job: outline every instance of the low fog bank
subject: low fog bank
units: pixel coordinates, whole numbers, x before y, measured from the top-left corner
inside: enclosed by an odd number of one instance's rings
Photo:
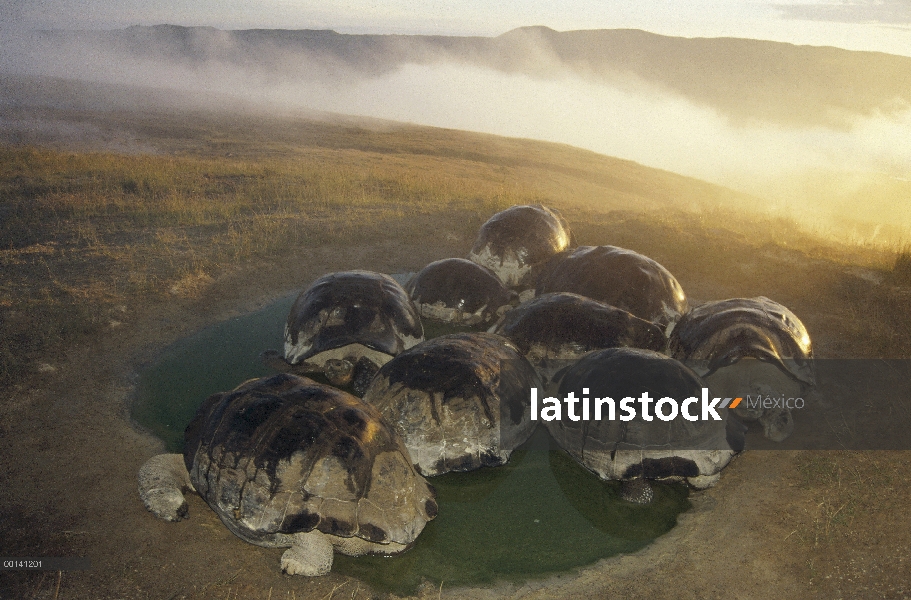
[[[570,75],[593,83],[623,88],[633,81],[644,82],[716,111],[735,122],[748,123],[755,120],[790,126],[823,126],[850,129],[854,115],[871,116],[876,112],[892,115],[911,107],[911,57],[749,39],[668,37],[638,30],[593,30],[560,32],[544,27],[523,27],[495,37],[404,35],[349,35],[327,30],[248,30],[224,31],[208,27],[154,26],[105,31],[46,31],[33,34],[32,46],[61,49],[103,69],[117,66],[96,61],[99,49],[122,60],[137,59],[196,69],[215,64],[279,75],[281,79],[321,76],[382,77],[409,65],[431,66],[456,63],[493,70],[506,75],[524,75],[537,79],[558,79]],[[35,55],[28,62],[42,62]]]
[[[256,109],[276,113],[322,111],[564,143],[729,186],[769,200],[767,205],[755,207],[799,219],[817,229],[856,241],[893,243],[911,237],[911,109],[900,97],[884,108],[852,112],[838,109],[837,120],[787,124],[779,119],[733,118],[728,110],[702,102],[661,82],[626,72],[610,78],[592,77],[577,69],[555,69],[562,59],[547,47],[536,45],[525,61],[541,66],[537,73],[517,72],[467,59],[486,38],[455,38],[445,51],[430,52],[427,41],[400,36],[362,36],[362,49],[334,48],[331,32],[311,32],[318,38],[311,50],[289,53],[269,35],[262,38],[270,60],[240,55],[232,38],[217,30],[205,30],[206,44],[193,37],[178,44],[151,39],[154,51],[133,52],[85,34],[61,38],[49,45],[47,34],[8,35],[3,41],[0,71],[146,88],[139,110],[167,106],[169,101],[207,109]],[[85,107],[112,110],[130,109],[131,96],[74,98],[40,87],[24,93],[0,92],[0,110],[26,102],[54,108]],[[389,60],[388,39],[392,38],[401,55]],[[371,58],[369,50],[382,47],[385,54]]]

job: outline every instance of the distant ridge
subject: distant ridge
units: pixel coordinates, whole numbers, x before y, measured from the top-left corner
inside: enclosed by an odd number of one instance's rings
[[[155,25],[108,31],[42,31],[42,39],[59,45],[88,44],[130,56],[192,65],[212,61],[248,68],[276,69],[291,79],[314,65],[369,77],[385,74],[407,64],[457,63],[546,78],[569,74],[614,84],[653,86],[714,109],[736,122],[757,120],[789,125],[849,127],[854,117],[880,113],[891,114],[911,108],[911,57],[738,38],[685,38],[664,36],[636,29],[560,31],[541,26],[519,28],[495,37],[468,37],[412,35],[351,35],[328,30],[294,30],[262,29],[227,31],[206,27]]]

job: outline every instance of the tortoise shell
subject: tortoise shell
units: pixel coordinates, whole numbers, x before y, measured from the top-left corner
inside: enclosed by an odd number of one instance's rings
[[[490,323],[507,309],[518,303],[518,294],[508,289],[490,269],[462,258],[449,258],[430,263],[409,281],[406,290],[423,318],[458,325],[471,326]]]
[[[544,359],[574,360],[591,351],[611,347],[628,346],[660,351],[664,349],[666,342],[663,332],[655,325],[624,310],[573,293],[555,292],[538,296],[507,313],[493,331],[511,340],[534,365]]]
[[[716,475],[744,445],[744,431],[740,423],[731,420],[725,409],[717,409],[723,420],[687,421],[680,416],[668,421],[655,417],[656,402],[651,403],[651,420],[644,419],[638,399],[647,391],[653,401],[668,397],[680,402],[692,397],[700,398],[705,385],[699,376],[680,362],[654,351],[630,348],[611,348],[590,353],[564,371],[559,381],[559,398],[565,398],[571,391],[578,398],[589,398],[589,420],[574,420],[565,411],[559,420],[544,421],[556,442],[581,464],[604,479],[629,479],[698,478]],[[621,400],[633,397],[637,416],[631,421],[621,421]],[[596,399],[609,398],[615,400],[615,419],[609,419],[608,404],[603,404],[601,418],[595,413]],[[581,406],[577,406],[576,416],[581,417]],[[690,412],[700,412],[699,408],[690,407]],[[669,416],[669,411],[662,407],[662,413]]]
[[[672,355],[679,360],[698,364],[697,370],[705,377],[744,358],[754,358],[773,364],[793,380],[810,385],[816,384],[812,356],[812,344],[807,330],[801,321],[786,307],[765,297],[756,297],[707,302],[693,309],[678,322],[669,339],[669,349]]]
[[[344,392],[290,373],[248,381],[231,392],[212,395],[202,405],[185,432],[184,460],[193,486],[231,531],[243,539],[263,546],[288,546],[287,535],[316,530],[342,538],[356,537],[377,544],[410,544],[438,511],[433,490],[415,470],[400,437],[384,423],[375,408]]]
[[[508,340],[493,334],[477,332],[445,335],[422,343],[400,354],[382,367],[365,393],[364,401],[373,404],[402,437],[419,472],[426,476],[504,464],[513,450],[527,440],[536,425],[530,419],[530,389],[541,385],[533,367]]]
[[[299,295],[291,308],[285,329],[285,359],[292,364],[312,361],[322,365],[320,358],[345,358],[345,354],[360,355],[366,351],[374,361],[380,364],[423,339],[423,329],[416,309],[404,289],[390,276],[368,271],[349,271],[328,274],[321,277]],[[346,352],[352,346],[358,347]]]
[[[552,292],[572,292],[626,310],[638,317],[664,328],[678,320],[688,309],[686,296],[681,286],[671,273],[656,261],[631,250],[610,246],[581,246],[552,259],[542,272],[537,282],[536,295]]]
[[[571,232],[567,223],[559,213],[541,205],[532,206],[521,205],[509,208],[496,214],[483,224],[468,257],[472,261],[490,269],[509,287],[533,286],[537,268],[555,255],[565,250],[573,244]]]

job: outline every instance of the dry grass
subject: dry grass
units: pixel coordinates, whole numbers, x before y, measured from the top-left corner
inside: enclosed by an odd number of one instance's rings
[[[837,451],[814,451],[799,453],[795,459],[797,486],[801,494],[787,502],[793,516],[794,531],[790,535],[799,548],[810,583],[825,597],[842,597],[847,589],[862,591],[865,597],[903,597],[908,592],[906,574],[911,556],[908,551],[911,535],[905,525],[911,517],[911,510],[905,500],[904,482],[911,463],[907,452],[871,451],[859,452]]]
[[[7,386],[46,367],[76,339],[122,323],[137,304],[198,295],[226,269],[263,257],[276,259],[307,249],[404,237],[433,246],[441,235],[470,241],[480,224],[493,213],[512,204],[540,202],[562,206],[659,207],[678,198],[692,206],[740,199],[740,195],[708,184],[563,146],[426,128],[202,113],[107,113],[44,111],[35,117],[89,131],[107,131],[117,142],[138,140],[148,153],[135,155],[0,145],[0,262],[5,276],[0,284],[0,382]],[[106,147],[107,141],[87,139],[87,148]]]
[[[889,275],[889,280],[895,284],[907,286],[911,285],[911,249],[904,247],[896,252],[895,260]]]
[[[905,252],[890,273],[888,251],[845,245],[808,234],[793,221],[742,212],[757,199],[706,183],[565,146],[428,128],[219,115],[75,113],[64,116],[139,138],[155,153],[133,155],[0,145],[0,319],[0,383],[8,385],[55,362],[51,359],[75,340],[123,322],[134,306],[169,298],[198,296],[225,270],[263,258],[277,260],[305,249],[402,238],[433,245],[442,235],[471,241],[479,225],[495,212],[512,204],[541,202],[563,209],[581,244],[616,244],[647,253],[672,270],[696,299],[765,294],[785,302],[815,306],[821,293],[833,299],[831,313],[844,317],[853,352],[873,356],[911,356],[911,325],[906,311]],[[873,286],[843,272],[858,263],[891,285]],[[788,271],[808,271],[796,278]]]
[[[48,150],[0,148],[0,208],[5,216],[0,227],[0,264],[5,275],[0,290],[3,341],[0,380],[8,385],[76,338],[120,322],[124,306],[197,294],[226,268],[259,257],[279,257],[297,249],[379,239],[393,230],[399,234],[432,238],[429,231],[416,231],[430,212],[449,213],[451,226],[459,236],[480,225],[483,216],[528,197],[505,196],[496,186],[465,188],[464,182],[418,169],[344,168],[320,160],[280,159],[230,161],[196,157],[124,156],[109,154],[75,154]]]

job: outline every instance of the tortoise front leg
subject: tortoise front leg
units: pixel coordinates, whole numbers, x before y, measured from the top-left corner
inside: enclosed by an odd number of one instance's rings
[[[333,546],[327,535],[315,529],[308,532],[297,533],[292,535],[292,546],[284,552],[281,558],[281,566],[283,571],[291,575],[320,576],[330,572],[334,556]]]
[[[182,454],[161,454],[151,458],[141,467],[138,474],[139,494],[147,509],[160,518],[169,521],[178,521],[188,516],[188,506],[183,495],[184,491],[195,491],[184,463],[184,458]]]

